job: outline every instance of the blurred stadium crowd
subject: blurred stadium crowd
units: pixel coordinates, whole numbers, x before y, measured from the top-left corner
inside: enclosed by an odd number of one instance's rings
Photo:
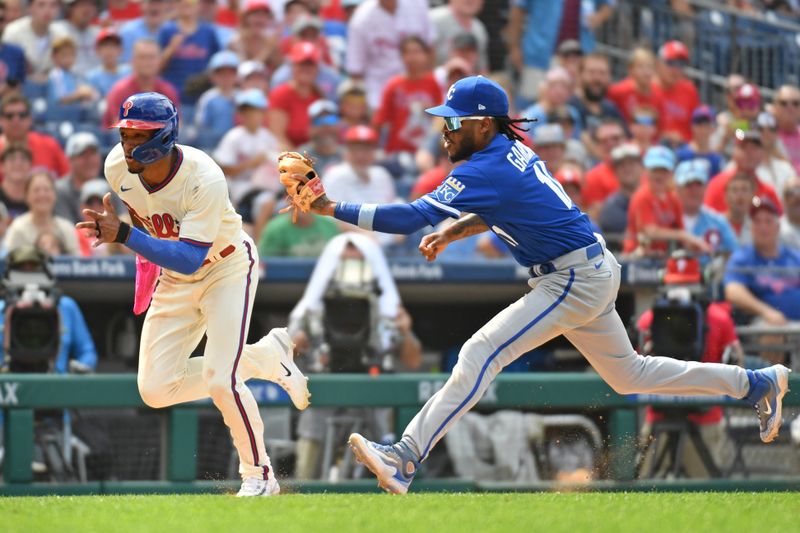
[[[210,152],[228,177],[231,198],[263,257],[318,257],[337,234],[359,229],[315,215],[301,215],[297,224],[279,210],[284,203],[275,161],[281,150],[297,150],[311,155],[332,199],[376,203],[411,200],[433,191],[453,168],[440,146],[440,127],[423,110],[442,102],[451,83],[477,73],[498,80],[512,97],[512,115],[537,118],[525,138],[576,204],[588,214],[610,247],[628,260],[665,260],[680,250],[699,259],[699,269],[716,272],[721,294],[743,323],[787,327],[800,316],[800,90],[794,70],[800,57],[800,3],[796,0],[649,0],[145,0],[0,0],[0,233],[4,253],[31,244],[52,255],[92,256],[127,253],[123,247],[92,247],[92,238],[73,229],[84,207],[98,208],[109,189],[102,175],[102,160],[117,141],[117,130],[108,130],[125,98],[134,93],[153,90],[169,96],[181,109],[180,141]],[[511,260],[503,241],[490,233],[451,244],[442,257],[457,260]],[[736,341],[729,306],[710,312],[726,334],[714,338],[703,358],[716,361]],[[380,247],[388,257],[415,255],[419,237],[378,236]],[[700,282],[681,261],[672,265],[678,284]],[[400,307],[401,330],[412,336],[410,318]],[[781,40],[768,50],[759,37]],[[705,40],[715,32],[721,37],[713,48]],[[788,357],[786,351],[765,358],[775,361]]]

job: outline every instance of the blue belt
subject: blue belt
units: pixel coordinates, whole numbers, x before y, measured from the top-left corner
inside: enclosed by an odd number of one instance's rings
[[[553,262],[547,262],[541,264],[535,265],[529,268],[529,275],[532,277],[537,277],[549,274],[558,270]],[[602,254],[603,254],[603,245],[599,242],[598,242],[585,248],[586,252],[586,261],[589,261]]]

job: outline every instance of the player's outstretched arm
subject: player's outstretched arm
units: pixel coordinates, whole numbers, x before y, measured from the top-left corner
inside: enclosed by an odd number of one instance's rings
[[[111,194],[107,193],[103,199],[104,210],[103,214],[90,209],[85,209],[84,214],[92,220],[79,222],[76,226],[79,230],[86,230],[95,231],[97,239],[93,246],[99,246],[100,244],[117,243],[123,244],[151,262],[168,269],[184,274],[192,274],[200,268],[208,252],[208,247],[181,241],[170,241],[153,238],[142,231],[132,227],[119,219],[111,202]]]
[[[418,248],[424,257],[429,261],[433,261],[446,247],[451,242],[488,231],[488,227],[477,214],[467,214],[443,230],[434,232],[423,237]]]

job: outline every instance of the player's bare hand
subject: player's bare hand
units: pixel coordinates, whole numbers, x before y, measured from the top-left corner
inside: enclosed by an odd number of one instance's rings
[[[444,250],[449,243],[449,241],[444,232],[439,231],[424,236],[421,240],[420,244],[418,248],[422,255],[429,261],[434,261],[439,254]]]
[[[84,209],[83,214],[92,220],[80,222],[75,225],[80,230],[87,230],[94,231],[97,241],[92,245],[96,247],[104,243],[114,243],[120,227],[120,220],[111,202],[111,193],[107,193],[103,198],[104,212],[100,213],[91,209]]]

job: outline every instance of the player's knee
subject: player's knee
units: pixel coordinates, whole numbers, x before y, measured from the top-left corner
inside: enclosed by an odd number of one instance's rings
[[[168,395],[165,394],[164,387],[159,384],[153,384],[140,382],[138,385],[140,395],[143,401],[148,407],[155,408],[162,408],[171,405],[168,399]]]
[[[231,394],[231,381],[230,376],[217,372],[211,369],[206,369],[203,373],[203,377],[210,397],[215,400],[222,397],[222,396]]]

